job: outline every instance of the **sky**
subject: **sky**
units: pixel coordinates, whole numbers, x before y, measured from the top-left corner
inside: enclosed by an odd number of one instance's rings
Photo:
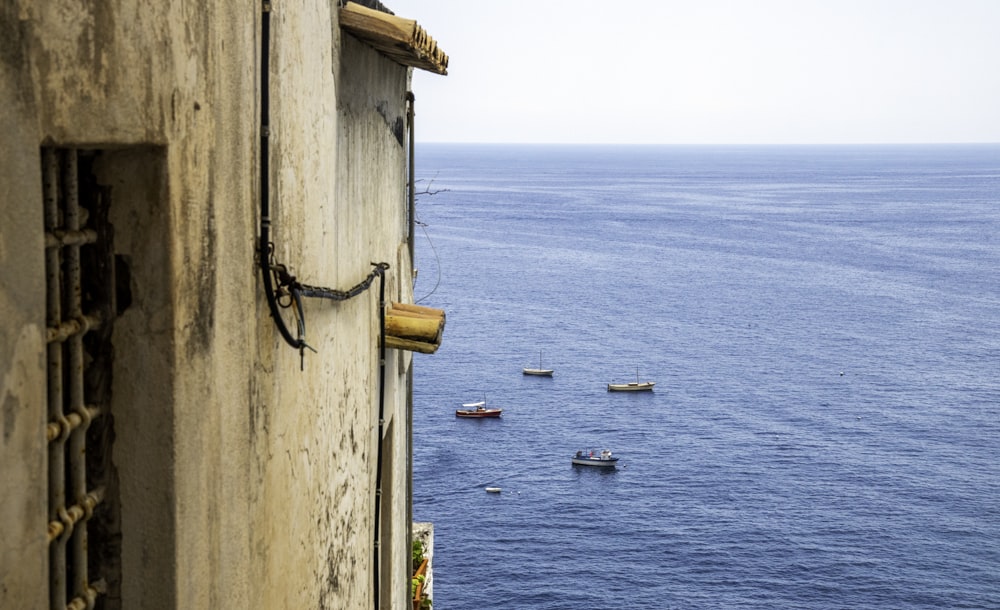
[[[382,0],[398,16],[416,20],[450,58],[447,77],[415,69],[413,81],[417,142],[689,144],[784,144],[1000,142],[1000,0],[605,0]]]

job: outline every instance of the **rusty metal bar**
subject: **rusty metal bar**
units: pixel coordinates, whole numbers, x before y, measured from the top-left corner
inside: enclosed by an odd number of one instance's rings
[[[59,420],[50,422],[46,425],[46,434],[48,442],[54,441],[64,434],[68,437],[71,432],[81,425],[84,419],[79,413],[70,413]],[[97,418],[105,412],[100,405],[88,405],[86,409],[90,420]]]
[[[78,318],[74,319],[66,320],[54,327],[50,326],[47,330],[47,342],[51,344],[55,342],[63,342],[70,338],[78,335],[82,337],[82,335],[101,324],[101,319],[96,315],[91,314],[89,315],[82,315]]]
[[[84,314],[83,289],[85,277],[93,268],[84,267],[80,249],[103,239],[99,230],[85,226],[89,190],[80,190],[80,151],[73,149],[42,148],[42,161],[46,272],[47,422],[44,432],[48,441],[48,514],[47,537],[49,549],[49,609],[94,609],[98,595],[108,592],[107,581],[89,582],[88,553],[88,523],[96,506],[105,500],[106,490],[102,485],[87,491],[87,434],[91,421],[107,412],[107,405],[86,403],[85,375],[86,361],[84,336],[107,321],[99,314]]]
[[[69,355],[68,384],[69,394],[65,412],[80,416],[80,425],[71,428],[69,440],[69,474],[68,483],[70,496],[80,505],[87,506],[86,471],[86,434],[91,418],[84,401],[84,360],[83,339],[84,331],[71,335],[66,342]],[[78,151],[72,150],[66,152],[66,160],[63,166],[64,212],[64,226],[67,232],[75,233],[81,230],[81,219],[78,165]],[[75,320],[83,319],[82,300],[82,280],[80,244],[66,246],[64,256],[65,266],[64,287],[68,288],[64,293],[66,313],[68,318]],[[85,522],[82,527],[73,528],[70,540],[71,550],[70,561],[73,578],[72,593],[77,597],[85,594],[88,588],[87,543],[87,528]],[[92,510],[91,505],[84,515],[88,518]]]
[[[76,246],[96,243],[97,239],[97,232],[93,229],[83,229],[76,231],[57,229],[45,232],[45,245],[46,249],[57,248],[61,246]]]
[[[101,579],[90,584],[82,596],[74,597],[66,606],[66,610],[86,610],[93,609],[96,604],[96,599],[98,595],[107,593],[107,584],[105,580]]]
[[[64,541],[74,532],[76,524],[80,521],[89,519],[95,507],[105,499],[106,488],[101,486],[83,495],[77,503],[67,508],[59,508],[57,519],[49,521],[47,533],[49,543],[60,540]]]
[[[50,524],[60,519],[60,513],[64,513],[65,495],[65,441],[68,435],[63,434],[49,444],[48,459],[48,511]],[[61,228],[59,201],[60,161],[55,149],[47,148],[43,150],[43,194],[45,230],[51,232]],[[48,420],[63,423],[65,419],[63,412],[63,346],[61,342],[49,342],[47,349],[47,372]],[[46,322],[48,327],[57,328],[62,324],[61,249],[46,249]],[[49,579],[50,609],[65,607],[66,593],[66,573],[65,538],[59,537],[56,544],[50,544]]]

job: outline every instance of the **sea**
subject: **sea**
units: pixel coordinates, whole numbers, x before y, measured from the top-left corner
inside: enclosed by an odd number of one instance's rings
[[[435,354],[416,354],[413,421],[414,520],[434,522],[433,607],[438,610],[829,608],[1000,608],[1000,145],[814,146],[609,146],[424,144],[417,146],[417,301],[447,312],[443,341]],[[613,471],[570,465],[575,451],[607,448],[621,459]],[[504,414],[495,420],[457,419],[454,409],[481,399]],[[655,381],[653,393],[607,392],[608,382]],[[524,376],[523,367],[554,368],[552,378]]]

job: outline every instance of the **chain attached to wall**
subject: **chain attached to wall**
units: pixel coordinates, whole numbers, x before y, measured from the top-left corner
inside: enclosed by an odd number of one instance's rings
[[[369,288],[375,279],[384,273],[389,267],[388,263],[370,263],[375,267],[366,279],[347,290],[340,290],[303,284],[299,282],[295,276],[290,274],[285,265],[274,263],[272,259],[271,269],[275,277],[279,302],[284,307],[288,307],[290,302],[282,303],[282,298],[287,298],[296,295],[303,297],[311,297],[339,301],[347,300],[362,293]]]
[[[272,6],[270,0],[262,0],[261,40],[260,161],[260,228],[257,254],[265,293],[272,317],[284,341],[300,352],[300,369],[304,369],[304,355],[306,349],[317,351],[306,343],[306,325],[302,298],[320,298],[338,301],[347,300],[364,292],[370,287],[376,277],[382,277],[389,266],[386,262],[372,263],[374,268],[366,279],[347,290],[341,290],[303,284],[289,271],[286,265],[278,263],[274,257],[274,245],[270,240],[271,223],[269,201],[269,137],[270,15]],[[297,321],[296,336],[292,334],[282,315],[281,310],[294,307]]]

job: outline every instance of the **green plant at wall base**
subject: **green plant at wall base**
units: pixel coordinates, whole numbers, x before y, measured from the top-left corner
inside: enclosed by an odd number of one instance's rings
[[[426,575],[422,573],[411,577],[411,596],[414,600],[415,609],[419,603],[419,609],[428,610],[432,609],[432,600],[424,594],[417,600],[417,590],[425,583]],[[412,545],[411,555],[412,571],[418,571],[425,559],[425,549],[422,541],[418,539],[414,539]]]
[[[411,579],[411,593],[410,597],[416,601],[417,591],[418,587],[424,583],[426,578],[422,573],[421,575],[415,576]],[[423,593],[419,602],[419,607],[422,609],[430,609],[432,606],[432,600]]]
[[[412,570],[417,570],[424,557],[424,546],[421,540],[417,539],[414,539],[412,545],[411,557],[412,563]]]

